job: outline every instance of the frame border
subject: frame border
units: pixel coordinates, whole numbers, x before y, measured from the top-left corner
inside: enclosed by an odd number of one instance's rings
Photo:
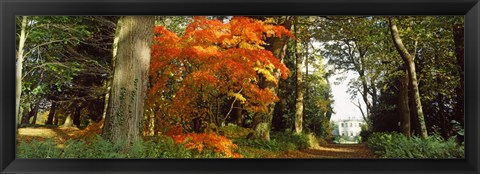
[[[479,0],[328,0],[232,0],[228,1],[216,0],[206,0],[202,1],[190,0],[98,0],[0,0],[0,96],[0,173],[398,173],[457,173],[470,174],[479,173],[480,164],[479,125],[479,88],[480,76],[479,71],[480,45],[480,5]],[[468,95],[465,96],[465,124],[466,136],[465,159],[311,159],[15,159],[15,129],[14,106],[15,92],[14,88],[15,80],[15,16],[20,15],[253,15],[259,15],[465,15],[465,90]]]

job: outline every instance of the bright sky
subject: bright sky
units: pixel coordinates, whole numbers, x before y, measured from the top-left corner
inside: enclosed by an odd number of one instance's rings
[[[332,75],[329,79],[330,84],[332,89],[332,93],[334,100],[333,109],[335,113],[331,116],[331,121],[335,121],[341,119],[346,119],[350,117],[359,118],[363,119],[360,110],[352,103],[351,96],[347,91],[348,87],[348,83],[350,79],[357,78],[359,75],[352,72],[348,72],[340,73],[340,71],[335,71],[335,75]],[[358,99],[360,99],[363,111],[366,111],[366,106],[363,101],[358,95],[353,101],[353,102],[357,103]],[[337,78],[341,77],[346,75],[346,79],[340,81],[339,85],[335,85],[334,82],[337,82]],[[314,42],[313,46],[321,49],[323,48],[322,43]],[[323,60],[324,63],[328,62],[328,58],[325,59],[327,60]],[[329,65],[324,65],[327,67]]]
[[[366,108],[366,107],[362,100],[361,100],[359,96],[354,100],[353,101],[350,99],[352,95],[347,92],[348,86],[348,82],[353,78],[355,78],[359,75],[355,75],[352,71],[347,73],[341,74],[337,74],[330,77],[329,80],[331,84],[333,97],[334,99],[333,109],[335,113],[332,115],[331,120],[334,121],[341,119],[346,119],[350,117],[355,117],[362,118],[362,116],[360,111],[352,102],[358,103],[357,102],[357,100],[360,99],[362,106],[362,107],[365,112]],[[337,82],[336,78],[341,77],[341,76],[345,76],[348,77],[339,84],[340,85],[335,85],[334,82]]]

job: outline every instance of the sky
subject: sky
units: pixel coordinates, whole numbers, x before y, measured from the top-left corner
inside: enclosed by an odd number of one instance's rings
[[[333,109],[335,113],[331,116],[331,121],[335,121],[341,119],[346,119],[349,117],[362,118],[360,110],[352,103],[351,96],[347,91],[348,87],[348,82],[353,78],[355,78],[359,75],[356,75],[352,72],[347,72],[349,73],[337,74],[337,73],[329,78],[330,83],[334,100]],[[339,81],[335,79],[342,76],[346,76],[347,78],[337,85],[334,84],[334,82]],[[356,103],[358,99],[360,99],[364,112],[366,109],[365,105],[358,95],[354,102]]]

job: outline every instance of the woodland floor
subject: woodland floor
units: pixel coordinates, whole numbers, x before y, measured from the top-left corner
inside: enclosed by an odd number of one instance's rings
[[[302,150],[280,152],[279,154],[272,155],[274,154],[266,152],[263,153],[268,153],[268,155],[261,155],[270,158],[363,158],[377,158],[377,156],[373,155],[370,149],[368,148],[366,143],[356,144],[335,144],[331,142],[325,142],[327,143],[322,143],[315,147],[310,148]],[[24,128],[19,128],[18,130],[17,141],[29,141],[33,139],[39,140],[43,140],[49,138],[53,138],[57,144],[62,144],[69,139],[76,138],[80,135],[84,135],[89,130],[80,130],[75,127],[26,127]],[[259,150],[258,153],[262,153],[263,150]]]
[[[356,144],[334,144],[329,142],[327,143],[323,143],[315,147],[307,149],[287,152],[281,154],[276,158],[351,158],[356,158],[360,159],[369,158],[378,158],[377,156],[373,155],[370,149],[368,148],[366,143]]]

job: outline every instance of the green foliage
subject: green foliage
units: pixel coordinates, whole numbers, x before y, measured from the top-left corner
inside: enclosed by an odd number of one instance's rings
[[[245,138],[251,133],[255,133],[255,131],[251,129],[247,128],[245,128],[232,124],[228,124],[227,126],[219,127],[217,128],[217,132],[222,135],[229,138],[235,138],[233,139],[241,138]]]
[[[278,141],[276,142],[280,142],[291,143],[295,145],[297,149],[304,149],[309,148],[309,139],[308,135],[304,134],[298,134],[291,132],[278,132],[280,133],[276,133],[272,134],[272,139]]]
[[[17,146],[17,157],[20,158],[218,158],[222,156],[212,151],[206,150],[199,152],[188,150],[183,146],[176,144],[170,137],[155,137],[145,141],[134,142],[127,148],[122,145],[124,143],[117,143],[120,145],[115,145],[104,139],[99,136],[90,141],[78,140],[67,140],[64,144],[58,145],[51,139],[41,140],[32,140],[29,142],[19,142]]]
[[[445,140],[437,135],[430,136],[425,139],[416,136],[409,138],[402,134],[396,133],[373,133],[368,140],[368,145],[372,150],[375,154],[379,155],[383,158],[464,158],[464,145],[463,143],[459,145],[456,141],[454,137],[449,138],[451,139]]]
[[[310,146],[310,139],[308,135],[302,134],[298,134],[287,132],[281,132],[277,133],[273,133],[271,136],[272,140],[268,141],[260,140],[238,139],[234,141],[239,147],[239,153],[247,157],[251,156],[251,154],[245,154],[243,149],[248,148],[252,148],[271,151],[277,152],[280,151],[290,151],[309,148]]]
[[[17,158],[56,158],[61,155],[61,150],[59,150],[56,146],[55,142],[53,140],[49,140],[41,141],[31,140],[31,142],[22,142],[18,143],[17,148]]]

